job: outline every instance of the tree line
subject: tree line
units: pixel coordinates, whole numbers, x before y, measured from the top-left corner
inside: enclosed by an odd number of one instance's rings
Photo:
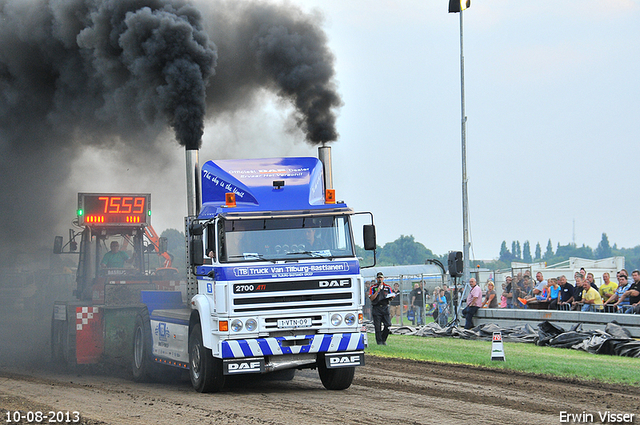
[[[600,259],[615,256],[624,256],[627,270],[640,269],[640,245],[633,248],[619,248],[615,243],[612,247],[606,234],[602,232],[602,239],[595,249],[585,245],[579,246],[572,243],[565,245],[557,243],[555,250],[551,239],[548,240],[544,252],[538,241],[532,251],[530,241],[525,240],[521,245],[520,241],[512,241],[509,248],[506,241],[502,242],[497,260],[487,261],[470,261],[471,267],[478,267],[488,268],[493,270],[509,268],[513,261],[529,263],[536,262],[545,262],[550,265],[565,261],[572,257],[591,259]],[[376,258],[378,266],[408,265],[423,264],[429,259],[439,260],[446,268],[447,264],[448,252],[441,255],[435,254],[423,244],[415,240],[413,235],[401,235],[398,239],[377,247]],[[185,251],[184,234],[175,229],[167,229],[160,234],[168,239],[169,251],[174,257],[174,266],[182,270],[184,266]],[[361,246],[356,246],[356,255],[363,259],[363,264],[371,264],[373,259],[373,252],[364,250]]]
[[[618,256],[625,256],[625,266],[628,270],[632,270],[640,268],[640,245],[633,248],[619,248],[615,242],[612,247],[606,233],[602,233],[601,240],[595,249],[584,244],[581,246],[571,243],[562,245],[558,242],[554,251],[551,239],[548,240],[545,250],[543,254],[539,241],[536,245],[535,250],[532,255],[530,242],[527,239],[522,245],[522,249],[519,241],[512,241],[510,250],[505,240],[501,245],[498,260],[488,263],[495,268],[505,268],[513,261],[519,261],[527,263],[538,262],[545,262],[548,264],[555,264],[567,260],[571,257],[576,257],[595,260]]]
[[[640,245],[633,248],[620,248],[614,243],[612,247],[606,233],[602,233],[601,240],[595,249],[584,244],[581,246],[571,243],[564,245],[557,243],[555,247],[549,238],[543,252],[541,244],[537,242],[533,250],[530,241],[526,240],[522,244],[518,241],[512,241],[510,247],[503,240],[497,259],[488,261],[471,261],[469,266],[487,268],[493,270],[510,268],[512,262],[517,261],[526,263],[545,262],[549,265],[559,263],[567,260],[571,257],[576,257],[588,259],[600,259],[618,256],[625,256],[625,265],[628,270],[640,269]],[[377,248],[377,265],[382,266],[424,264],[427,259],[436,259],[442,262],[446,268],[448,253],[437,255],[421,243],[416,241],[412,235],[408,236],[402,235],[397,239]],[[373,254],[357,246],[357,255],[370,264]]]

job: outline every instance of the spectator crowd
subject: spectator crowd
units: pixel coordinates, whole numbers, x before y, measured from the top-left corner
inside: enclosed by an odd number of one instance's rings
[[[605,272],[602,276],[602,283],[599,288],[595,282],[595,276],[583,268],[574,275],[575,286],[563,275],[545,280],[542,273],[538,271],[534,282],[528,272],[518,273],[515,277],[507,276],[503,285],[500,307],[505,308],[527,308],[574,311],[610,312],[617,313],[640,314],[640,271],[634,269],[630,278],[626,269],[619,270],[616,276],[617,283],[611,280],[610,274]]]
[[[395,295],[391,300],[389,305],[390,311],[391,323],[397,325],[401,323],[401,315],[404,314],[406,319],[413,325],[424,325],[426,317],[432,317],[434,321],[442,326],[446,326],[452,318],[454,294],[447,284],[435,287],[430,294],[425,288],[424,281],[413,283],[413,289],[402,296],[399,283],[393,283],[392,291]],[[370,320],[372,319],[372,306],[369,298],[365,296],[364,317]],[[365,284],[365,292],[369,293],[372,285],[375,285],[375,281],[367,281]]]
[[[629,275],[625,268],[616,273],[616,281],[612,280],[609,273],[603,273],[600,287],[595,282],[595,275],[584,268],[574,274],[574,284],[570,283],[565,275],[545,279],[542,272],[537,272],[534,280],[529,271],[505,277],[501,295],[497,295],[494,281],[489,278],[482,292],[482,298],[478,303],[479,308],[544,309],[552,310],[640,314],[640,271],[635,270]],[[424,289],[424,282],[414,283],[414,288],[402,298],[398,282],[394,284],[392,290],[396,295],[390,303],[390,315],[392,324],[401,324],[401,315],[405,314],[407,319],[414,325],[423,325],[425,317],[432,317],[434,321],[444,327],[452,319],[454,298],[459,299],[446,284],[435,287],[431,294]],[[371,318],[371,305],[367,297],[364,312],[365,318]],[[373,282],[366,282],[367,291]]]

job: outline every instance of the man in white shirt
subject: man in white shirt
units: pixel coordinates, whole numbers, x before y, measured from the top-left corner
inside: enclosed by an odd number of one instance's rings
[[[541,272],[536,273],[536,281],[537,281],[536,285],[533,290],[533,295],[535,296],[542,295],[544,289],[548,284],[546,280],[545,281]]]

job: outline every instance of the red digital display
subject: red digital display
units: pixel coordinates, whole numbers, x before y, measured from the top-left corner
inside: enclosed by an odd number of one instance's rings
[[[78,196],[78,211],[79,223],[82,225],[118,226],[136,224],[150,224],[150,194],[92,194],[80,193]]]

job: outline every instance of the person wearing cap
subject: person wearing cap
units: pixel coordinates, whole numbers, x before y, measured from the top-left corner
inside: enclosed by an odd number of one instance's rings
[[[376,341],[378,345],[387,345],[386,341],[390,331],[391,322],[389,306],[389,301],[394,295],[391,287],[384,282],[384,277],[382,272],[378,272],[376,276],[376,283],[372,285],[367,296],[371,300],[372,308],[372,313],[374,325]]]

